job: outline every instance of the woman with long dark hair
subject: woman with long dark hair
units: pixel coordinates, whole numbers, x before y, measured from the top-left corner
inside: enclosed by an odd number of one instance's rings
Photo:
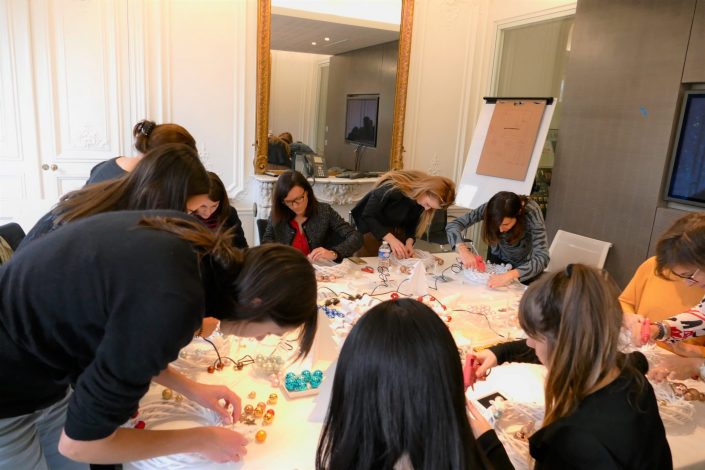
[[[360,234],[329,205],[318,201],[308,180],[298,171],[288,171],[278,176],[272,195],[271,215],[261,243],[276,242],[292,246],[308,256],[312,261],[321,260],[339,261],[354,254],[362,243]]]
[[[216,412],[227,421],[232,418],[218,400],[225,400],[234,406],[233,417],[240,416],[240,398],[225,386],[197,383],[169,367],[207,313],[220,319],[222,332],[245,337],[260,337],[301,328],[299,343],[301,357],[310,351],[317,326],[316,285],[313,267],[300,252],[284,245],[267,245],[242,251],[233,247],[228,233],[215,233],[180,211],[120,211],[100,214],[71,223],[33,243],[32,249],[21,251],[0,268],[0,383],[0,468],[28,468],[70,466],[72,460],[99,464],[139,460],[172,453],[197,452],[216,462],[239,460],[246,453],[244,437],[221,426],[165,431],[120,428],[134,413],[153,380]]]
[[[133,127],[134,148],[138,151],[138,155],[132,157],[120,156],[102,162],[96,165],[91,169],[89,178],[85,184],[92,184],[120,177],[132,171],[146,153],[160,145],[178,143],[187,145],[196,150],[196,142],[190,133],[180,125],[171,123],[157,124],[153,121],[143,119]]]
[[[465,268],[477,269],[478,261],[475,255],[462,241],[462,231],[480,221],[484,222],[482,236],[489,247],[487,260],[494,263],[508,263],[514,268],[505,273],[491,276],[488,283],[489,287],[501,287],[515,280],[526,283],[531,282],[544,271],[549,261],[548,247],[545,224],[541,210],[537,203],[526,196],[520,196],[511,192],[503,191],[497,193],[486,203],[447,224],[446,229],[450,244],[455,247]]]
[[[579,264],[575,264],[531,284],[522,298],[519,309],[519,321],[528,338],[495,346],[476,353],[480,365],[475,372],[478,377],[484,377],[490,368],[505,362],[541,362],[548,370],[545,386],[545,415],[542,426],[529,439],[530,453],[536,462],[535,469],[556,469],[560,468],[593,469],[613,468],[641,470],[672,468],[671,455],[653,389],[644,376],[649,364],[640,352],[627,356],[619,351],[619,337],[622,324],[622,311],[617,299],[618,292],[599,270]],[[475,433],[482,433],[489,425],[479,416],[474,425]]]
[[[475,441],[468,421],[461,364],[457,347],[446,325],[428,306],[409,298],[381,303],[368,311],[355,325],[344,343],[337,363],[330,404],[317,451],[316,468],[320,470],[421,469],[453,469],[512,468],[494,432],[490,432]]]
[[[237,211],[230,203],[227,191],[222,181],[216,173],[208,171],[210,183],[210,187],[207,199],[191,213],[194,215],[213,231],[233,229],[234,233],[233,242],[235,247],[243,249],[248,247],[242,226],[242,222],[239,218]]]
[[[58,204],[33,227],[22,242],[19,248],[24,248],[28,243],[65,224],[93,215],[109,211],[167,209],[188,212],[193,212],[208,199],[210,184],[209,177],[194,148],[183,144],[165,144],[150,151],[142,158],[134,170],[122,177],[90,185],[62,196]]]
[[[376,256],[383,241],[387,241],[394,255],[401,259],[414,256],[413,245],[416,238],[424,234],[430,224],[436,210],[445,209],[455,201],[455,183],[446,177],[431,175],[415,170],[400,170],[387,172],[379,178],[374,189],[358,202],[351,212],[357,228],[363,235],[363,248],[359,251],[359,256]]]

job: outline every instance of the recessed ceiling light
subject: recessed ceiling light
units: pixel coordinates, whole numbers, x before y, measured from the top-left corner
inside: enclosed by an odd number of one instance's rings
[[[325,37],[324,40],[325,41],[330,41],[330,38],[329,37]]]
[[[314,46],[318,44],[315,42],[310,43]]]

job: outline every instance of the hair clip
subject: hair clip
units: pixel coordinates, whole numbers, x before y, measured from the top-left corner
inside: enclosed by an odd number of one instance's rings
[[[144,120],[140,122],[140,131],[144,136],[148,137],[156,126],[154,122],[146,120]]]
[[[570,278],[572,274],[573,268],[573,264],[571,263],[572,264],[568,264],[565,269],[565,273],[566,277]]]

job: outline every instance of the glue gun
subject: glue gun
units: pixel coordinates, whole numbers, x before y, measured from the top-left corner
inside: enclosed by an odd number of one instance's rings
[[[474,390],[474,384],[477,379],[476,374],[476,370],[479,365],[476,356],[472,353],[466,354],[466,359],[463,371],[464,386],[466,390],[469,387]]]
[[[650,326],[651,324],[649,319],[645,318],[642,324],[641,329],[641,341],[642,345],[644,345],[648,343],[651,338],[651,333]]]
[[[480,255],[475,255],[475,258],[477,262],[477,271],[482,273],[486,272],[486,265],[484,261]]]

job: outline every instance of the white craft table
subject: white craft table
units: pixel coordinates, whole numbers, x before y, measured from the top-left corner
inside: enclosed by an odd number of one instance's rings
[[[317,396],[287,400],[281,390],[272,389],[268,379],[257,375],[252,366],[247,366],[240,372],[229,366],[210,375],[204,370],[191,373],[192,378],[205,383],[225,384],[241,396],[244,405],[264,401],[273,390],[279,394],[279,402],[273,406],[276,413],[273,424],[266,426],[252,426],[251,435],[258,429],[265,429],[268,436],[264,443],[251,442],[244,460],[238,463],[214,464],[198,467],[210,470],[231,469],[254,470],[308,470],[314,468],[316,447],[330,396],[332,372],[324,380]],[[451,282],[438,282],[438,291],[430,290],[430,294],[442,301],[447,300],[450,307],[463,308],[474,305],[488,305],[496,312],[500,309],[514,310],[524,290],[523,286],[516,284],[507,288],[493,289],[463,280],[463,275],[447,270],[446,275]],[[497,390],[513,401],[543,403],[543,380],[546,372],[543,366],[528,364],[508,364],[494,369],[488,380],[474,386],[478,398]],[[666,428],[676,468],[705,468],[705,403],[696,403],[696,413],[693,424],[676,429]],[[492,315],[486,320],[480,316],[459,312],[450,312],[452,319],[449,326],[458,340],[480,346],[516,337],[516,324],[503,319],[497,320]],[[324,370],[337,359],[338,347],[334,341],[329,318],[319,313],[319,328],[312,352],[301,364],[295,364],[287,370],[315,369],[320,368]],[[356,266],[347,277],[333,282],[319,283],[319,291],[326,291],[326,287],[338,292],[358,293],[369,292],[374,283],[379,281],[378,273],[364,273]],[[268,337],[261,343],[251,340],[234,338],[229,356],[235,360],[245,355],[268,354],[275,350],[278,338]],[[438,255],[446,262],[439,270],[449,267],[456,258],[451,252]],[[145,398],[160,396],[163,387],[154,385]],[[256,391],[256,399],[247,399],[249,391]],[[376,293],[390,292],[391,288],[377,288]],[[686,382],[705,391],[705,387],[692,381]],[[123,468],[135,470],[136,466],[126,462]],[[376,259],[366,259],[372,267],[376,267]],[[141,463],[139,468],[159,468]],[[402,283],[400,292],[410,294]],[[190,427],[177,422],[173,427]],[[388,299],[390,294],[382,294],[379,298]],[[433,279],[428,275],[429,284],[433,286]],[[391,278],[402,279],[398,273]],[[503,334],[506,338],[497,337],[497,333]],[[528,464],[516,468],[528,468]]]

